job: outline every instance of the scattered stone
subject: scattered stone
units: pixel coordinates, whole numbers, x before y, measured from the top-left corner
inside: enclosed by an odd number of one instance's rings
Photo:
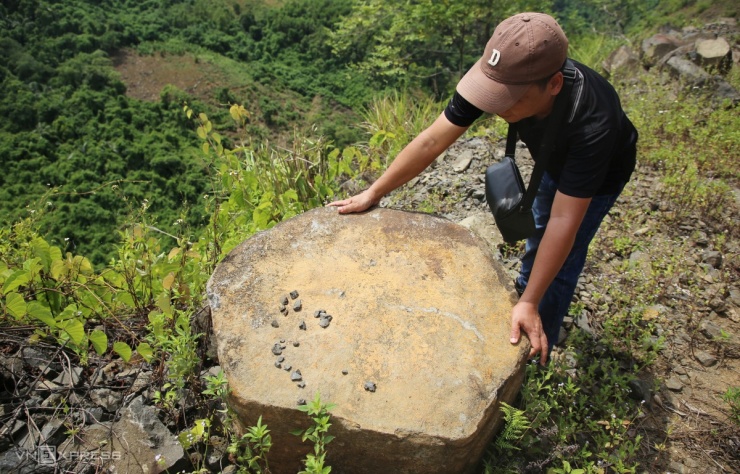
[[[299,329],[304,330],[308,329],[307,328],[305,322],[306,321],[302,321],[299,325]]]
[[[342,372],[343,375],[347,375],[348,374],[348,370],[347,369],[343,369]]]
[[[280,342],[282,344],[284,344],[286,342],[285,339],[280,339],[279,343]]]
[[[375,383],[370,381],[366,381],[364,384],[364,389],[367,391],[371,392],[375,392],[376,390],[376,385]]]
[[[305,388],[305,382],[302,381],[297,384],[297,386],[300,388]]]
[[[279,328],[279,324],[277,320],[273,320],[271,323],[271,326],[275,328]]]
[[[724,333],[722,328],[715,324],[710,321],[703,320],[700,325],[700,329],[703,335],[708,339],[721,339]]]
[[[296,311],[296,312],[301,310],[302,308],[302,303],[300,299],[299,299],[295,301],[293,305],[293,310]]]
[[[284,348],[280,343],[275,343],[272,349],[272,353],[277,356],[277,355],[281,355]]]
[[[452,167],[454,172],[460,173],[466,170],[470,165],[473,159],[473,150],[464,150],[459,156],[455,163]]]
[[[327,328],[329,325],[332,319],[333,319],[331,315],[322,315],[319,321],[319,325],[323,328]]]
[[[121,406],[123,397],[123,393],[114,391],[109,389],[104,388],[102,389],[95,389],[90,391],[90,397],[93,402],[107,411],[114,414]]]
[[[296,341],[295,341],[291,344],[295,347],[299,347],[300,346],[300,342]]]
[[[300,398],[299,400],[298,398],[297,405],[301,406],[307,404],[306,400],[302,398]]]
[[[52,381],[58,384],[64,386],[75,386],[79,383],[80,377],[83,371],[82,367],[74,367],[69,370],[65,370],[56,378]]]
[[[276,368],[280,369],[281,367],[281,363],[276,361],[274,364]]]
[[[289,309],[288,311],[287,307],[283,307],[283,310],[282,308],[281,313],[285,316],[287,316],[289,313]]]
[[[287,306],[282,304],[279,307],[279,311],[282,313],[286,311],[287,311]]]
[[[710,265],[712,268],[719,269],[722,265],[723,258],[721,252],[708,250],[703,253],[702,258],[702,262]]]
[[[293,300],[297,299],[299,295],[298,291],[294,290],[290,292],[290,296]]]
[[[92,425],[101,421],[103,414],[103,409],[99,407],[94,407],[83,410],[84,417],[84,421],[86,425]]]
[[[323,310],[316,310],[314,313],[314,317],[317,318],[318,318],[323,314],[325,314],[325,311]]]
[[[283,361],[284,363],[285,357],[283,356],[279,356],[277,359],[277,361],[282,363]]]
[[[694,354],[697,360],[702,366],[706,367],[710,367],[714,365],[718,362],[717,358],[713,355],[707,352],[700,350],[695,350]]]
[[[288,296],[284,296],[286,295],[282,296],[280,303],[281,303],[281,306],[286,307],[289,303],[289,301]]]
[[[631,398],[638,401],[644,400],[646,401],[650,401],[651,388],[649,383],[638,378],[636,379],[630,380],[628,385],[631,390],[630,395]]]
[[[294,381],[301,381],[302,379],[302,375],[300,371],[301,370],[296,370],[291,373],[291,380]]]
[[[683,385],[680,381],[677,376],[671,376],[665,383],[666,388],[667,388],[672,391],[676,392],[680,392],[682,390],[683,386]]]

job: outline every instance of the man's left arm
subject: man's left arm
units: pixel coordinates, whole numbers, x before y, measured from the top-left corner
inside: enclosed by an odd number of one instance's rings
[[[592,198],[579,198],[566,195],[558,191],[555,195],[548,224],[539,246],[532,271],[525,290],[512,312],[512,322],[511,343],[518,342],[521,330],[525,332],[530,340],[532,346],[530,358],[539,353],[542,365],[546,362],[548,353],[548,342],[542,326],[538,310],[539,304],[545,293],[564,263],[574,243],[577,232],[589,206]]]

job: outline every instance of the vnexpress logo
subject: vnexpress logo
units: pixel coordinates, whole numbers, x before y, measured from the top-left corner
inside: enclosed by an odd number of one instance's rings
[[[57,460],[56,455],[56,446],[40,445],[42,446],[38,446],[37,453],[37,460],[38,464],[43,465],[55,465]]]

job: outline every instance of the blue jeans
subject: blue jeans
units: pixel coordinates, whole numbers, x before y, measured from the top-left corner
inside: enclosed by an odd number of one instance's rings
[[[561,325],[570,305],[581,272],[584,266],[589,245],[601,223],[617,199],[625,184],[618,192],[611,195],[601,195],[593,197],[576,236],[574,244],[565,262],[544,295],[539,305],[539,311],[545,333],[547,337],[550,352],[557,341]],[[548,173],[545,172],[533,205],[536,229],[536,233],[527,239],[525,253],[521,261],[521,270],[516,282],[518,289],[523,290],[526,286],[534,264],[536,253],[548,222],[557,186]]]

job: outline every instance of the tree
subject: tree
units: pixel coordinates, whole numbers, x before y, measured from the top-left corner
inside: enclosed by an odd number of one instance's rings
[[[366,0],[356,4],[352,11],[330,35],[330,40],[334,53],[358,71],[367,74],[388,85],[405,87],[418,82],[420,78],[428,82],[438,94],[445,94],[447,86],[457,81],[479,56],[495,25],[508,16],[525,7],[527,2],[505,2],[501,0],[419,0],[408,2],[398,2],[391,0]],[[538,8],[548,7],[550,2],[540,2]]]

